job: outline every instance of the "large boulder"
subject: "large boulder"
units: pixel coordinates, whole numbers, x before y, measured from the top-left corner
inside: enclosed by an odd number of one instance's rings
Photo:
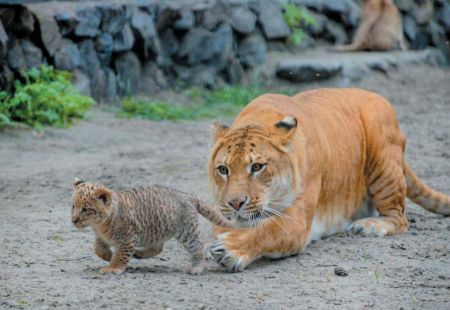
[[[168,28],[161,32],[161,41],[162,49],[167,56],[172,56],[177,54],[180,46],[180,44],[176,36],[171,28]]]
[[[409,41],[414,41],[416,37],[417,33],[417,25],[413,17],[406,15],[403,19],[403,29],[406,36]]]
[[[158,66],[152,61],[146,61],[142,67],[142,74],[140,80],[140,92],[145,93],[151,93],[159,91],[168,88],[168,83],[164,74]]]
[[[60,49],[56,51],[54,58],[54,63],[56,68],[64,70],[72,71],[79,66],[81,62],[81,58],[80,53],[77,46],[71,41],[66,39],[62,39],[62,45]]]
[[[107,32],[113,36],[120,32],[123,28],[127,20],[130,16],[130,10],[123,6],[118,4],[111,4],[109,5],[103,5],[98,7],[99,11],[100,11],[102,16],[101,23],[101,27],[100,27],[103,32]]]
[[[249,34],[253,32],[255,28],[257,17],[252,11],[245,7],[241,6],[237,6],[231,10],[230,17],[229,21],[233,29],[238,32],[245,35]]]
[[[72,10],[67,10],[60,12],[56,13],[54,17],[59,27],[61,35],[66,36],[73,33],[79,22],[75,12]]]
[[[184,36],[178,51],[177,57],[182,59],[186,57],[187,64],[192,65],[207,61],[211,59],[213,55],[213,51],[209,45],[213,37],[213,33],[202,28],[193,28]]]
[[[11,30],[16,34],[22,37],[24,37],[30,35],[34,30],[34,21],[35,23],[34,17],[30,11],[24,7],[21,7],[16,14],[15,20],[14,22],[11,26]]]
[[[102,65],[107,66],[108,66],[113,52],[113,39],[110,33],[106,32],[104,32],[96,38],[95,44],[95,48],[97,52],[98,56],[99,59]]]
[[[118,85],[118,91],[120,95],[128,95],[136,93],[139,87],[141,76],[141,65],[138,58],[135,53],[131,52],[127,52],[122,54],[114,60],[114,64]]]
[[[91,97],[91,93],[90,82],[89,78],[81,71],[77,69],[72,72],[72,82],[76,90],[82,94],[86,96],[87,96]]]
[[[96,7],[90,6],[83,6],[76,11],[76,16],[79,21],[75,28],[75,35],[82,37],[94,37],[98,35],[100,31],[99,26],[100,28],[101,18],[102,18],[101,13]]]
[[[4,64],[3,63],[6,52],[8,37],[1,21],[0,19],[0,65]]]
[[[101,64],[95,50],[95,45],[93,41],[88,39],[81,42],[78,45],[81,57],[80,67],[83,73],[87,75],[90,81],[91,94],[96,100],[100,100],[103,96],[106,83],[106,76],[103,70],[101,70]]]
[[[133,45],[134,45],[135,39],[132,31],[129,24],[127,22],[122,29],[114,38],[113,47],[113,51],[116,52],[124,52],[132,49]]]
[[[175,21],[173,25],[173,28],[177,30],[188,30],[194,26],[195,24],[195,18],[194,14],[192,10],[186,9],[182,9],[179,11],[179,15],[178,17]]]
[[[282,12],[282,9],[278,2],[273,1],[269,0],[261,0],[250,4],[252,9],[257,12],[258,16],[258,21],[261,27],[266,38],[270,40],[273,39],[281,39],[286,37],[290,34],[290,30],[284,19]]]
[[[202,27],[208,30],[214,30],[216,27],[229,19],[229,13],[230,7],[225,2],[217,1],[214,6],[203,11],[203,14],[201,20]]]
[[[252,67],[264,63],[266,56],[267,47],[264,39],[259,35],[255,34],[244,38],[239,45],[238,54],[238,58],[241,64],[246,67]]]
[[[52,13],[44,9],[38,5],[33,6],[29,6],[29,8],[33,13],[37,20],[39,27],[39,31],[41,38],[42,43],[48,54],[53,57],[55,55],[56,51],[60,49],[62,45],[62,37],[57,23]]]
[[[118,93],[117,86],[117,79],[115,74],[110,68],[106,68],[104,69],[105,73],[105,92],[103,96],[104,100],[109,103],[113,102],[117,100]]]
[[[137,8],[133,12],[131,19],[131,25],[135,32],[138,46],[140,50],[144,56],[144,58],[148,58],[150,54],[157,55],[161,52],[161,46],[158,35],[156,31],[152,16],[146,12]]]
[[[212,52],[212,55],[210,63],[213,66],[219,71],[223,69],[226,65],[228,61],[231,56],[233,47],[233,33],[231,28],[229,24],[224,23],[218,27],[214,34],[210,39],[210,41],[208,45]]]
[[[40,66],[45,63],[42,52],[39,48],[30,41],[23,39],[12,39],[10,43],[7,55],[7,60],[10,67],[15,70],[20,71]]]

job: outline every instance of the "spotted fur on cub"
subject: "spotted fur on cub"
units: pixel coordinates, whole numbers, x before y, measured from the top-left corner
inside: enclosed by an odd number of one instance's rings
[[[191,255],[192,265],[189,272],[193,274],[200,274],[203,270],[202,262],[204,255],[204,248],[199,236],[197,212],[201,214],[216,225],[223,226],[231,226],[231,222],[222,216],[219,211],[193,195],[162,186],[132,188],[120,191],[113,191],[102,185],[85,182],[77,178],[73,182],[73,198],[72,221],[77,228],[91,226],[96,234],[94,249],[97,256],[110,262],[109,266],[102,268],[101,273],[122,273],[125,269],[131,256],[139,259],[152,257],[162,252],[164,243],[174,237],[182,244]],[[110,247],[116,247],[113,253]]]

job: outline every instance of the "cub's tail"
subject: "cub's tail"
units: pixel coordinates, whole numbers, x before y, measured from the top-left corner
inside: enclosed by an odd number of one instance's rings
[[[413,171],[407,162],[405,160],[404,170],[404,174],[406,178],[407,188],[407,197],[415,203],[420,205],[429,211],[437,214],[446,215],[450,215],[450,196],[444,194],[434,190],[423,182]]]
[[[214,224],[220,226],[227,227],[231,227],[233,226],[233,222],[229,220],[222,215],[218,209],[213,206],[208,204],[202,200],[198,198],[195,198],[195,202],[197,209],[198,213],[199,213]]]

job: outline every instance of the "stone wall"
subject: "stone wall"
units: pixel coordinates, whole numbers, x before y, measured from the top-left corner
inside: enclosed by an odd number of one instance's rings
[[[267,50],[291,49],[285,42],[291,31],[284,21],[281,4],[288,1],[254,0],[250,1],[240,0],[221,1],[215,0],[158,1],[154,0],[124,1],[61,1],[32,3],[16,0],[0,6],[0,89],[9,89],[21,70],[46,64],[73,72],[77,87],[98,100],[113,101],[119,96],[140,93],[150,94],[161,89],[194,85],[214,88],[223,83],[239,83],[246,70],[265,62]],[[446,0],[395,0],[403,15],[405,35],[412,49],[420,49],[436,45],[448,54],[450,33],[450,2]],[[348,42],[360,18],[360,0],[292,0],[291,2],[308,8],[317,22],[306,29],[308,36],[297,49],[306,49],[322,43],[331,44]]]

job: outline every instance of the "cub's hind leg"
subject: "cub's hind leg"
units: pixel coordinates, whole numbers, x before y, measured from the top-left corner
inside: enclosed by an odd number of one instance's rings
[[[203,273],[204,246],[200,239],[200,235],[198,227],[198,223],[197,212],[193,209],[186,209],[186,213],[183,218],[182,223],[178,232],[176,238],[184,247],[184,248],[190,253],[191,257],[192,267],[187,271],[191,274],[196,275]]]
[[[133,258],[140,259],[144,259],[148,258],[153,257],[159,254],[163,251],[163,245],[159,245],[154,247],[143,249],[145,250],[136,250],[133,255]]]
[[[403,148],[399,145],[389,145],[377,156],[371,160],[368,166],[369,170],[368,179],[368,187],[371,198],[379,214],[379,217],[371,217],[358,220],[352,223],[349,228],[350,231],[364,235],[371,235],[380,236],[391,235],[404,232],[408,229],[408,224],[405,213],[406,181],[403,172]]]

